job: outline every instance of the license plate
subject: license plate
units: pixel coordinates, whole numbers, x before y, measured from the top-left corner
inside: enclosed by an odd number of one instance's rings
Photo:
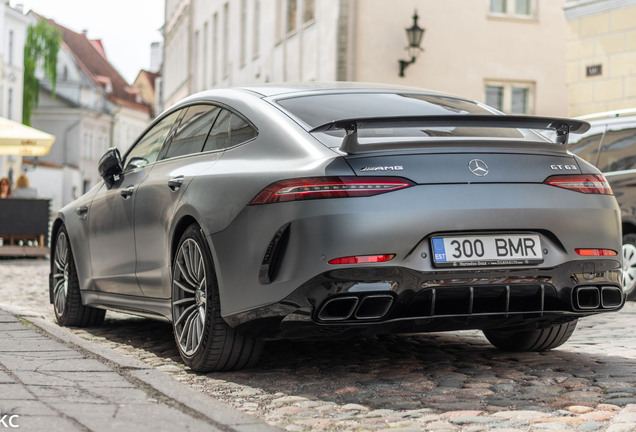
[[[430,239],[433,252],[433,262],[436,267],[462,267],[508,265],[525,265],[541,263],[543,259],[539,235],[507,234],[509,235],[496,235],[437,237]]]

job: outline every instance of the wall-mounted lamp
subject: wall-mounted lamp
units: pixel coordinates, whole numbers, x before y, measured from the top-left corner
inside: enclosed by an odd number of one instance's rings
[[[411,60],[399,60],[400,70],[399,77],[404,77],[404,71],[410,64],[414,63],[419,52],[424,50],[420,46],[425,30],[425,29],[419,27],[417,23],[418,18],[417,11],[414,11],[413,20],[413,25],[409,28],[405,29],[407,36],[408,46],[405,48]]]

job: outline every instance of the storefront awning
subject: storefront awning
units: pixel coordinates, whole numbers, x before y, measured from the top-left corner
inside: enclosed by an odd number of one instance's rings
[[[55,136],[10,120],[0,116],[0,155],[37,156],[42,156],[48,154],[55,140]]]

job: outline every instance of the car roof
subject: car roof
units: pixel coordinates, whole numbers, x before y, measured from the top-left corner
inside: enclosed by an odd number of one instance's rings
[[[277,98],[281,96],[290,96],[311,93],[324,93],[363,92],[404,92],[446,96],[450,95],[434,91],[419,88],[395,85],[372,83],[348,82],[299,82],[297,83],[283,83],[261,84],[237,87],[239,89],[255,93],[265,97]]]

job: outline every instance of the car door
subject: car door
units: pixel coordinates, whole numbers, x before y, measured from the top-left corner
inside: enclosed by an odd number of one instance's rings
[[[136,254],[134,236],[134,207],[136,188],[143,182],[156,159],[179,114],[175,112],[156,123],[128,152],[124,159],[124,169],[118,180],[110,188],[104,184],[91,203],[88,217],[89,231],[89,243],[91,258],[91,268],[95,286],[98,291],[128,295],[142,295],[135,273],[136,265]]]
[[[214,164],[220,156],[222,152],[201,153],[213,125],[221,109],[212,105],[194,105],[187,108],[180,121],[179,125],[162,151],[159,162],[155,164],[149,174],[140,185],[136,194],[134,217],[137,264],[136,272],[138,281],[145,296],[156,298],[170,298],[170,249],[171,245],[170,228],[177,213],[180,200],[194,177]]]

